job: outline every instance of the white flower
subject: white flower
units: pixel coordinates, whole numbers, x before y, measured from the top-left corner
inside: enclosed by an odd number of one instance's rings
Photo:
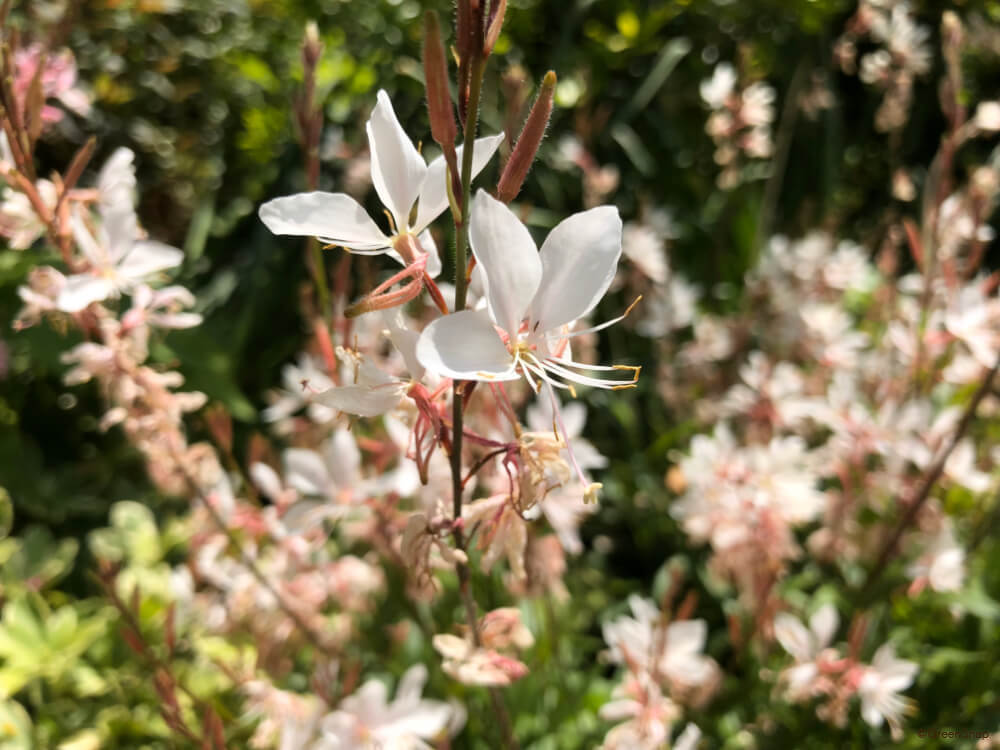
[[[39,217],[27,195],[8,187],[4,189],[0,206],[0,233],[9,239],[9,248],[17,250],[25,250],[46,232],[46,226]],[[40,179],[35,185],[38,195],[47,207],[54,210],[59,198],[55,185],[48,180]]]
[[[783,671],[782,678],[788,685],[789,693],[793,698],[805,694],[809,685],[819,672],[816,660],[820,653],[830,645],[839,623],[839,617],[833,604],[825,604],[810,617],[808,630],[795,616],[782,612],[777,615],[774,622],[774,630],[775,636],[784,649],[795,659],[796,665]]]
[[[976,111],[974,119],[977,126],[980,130],[989,132],[1000,131],[1000,102],[996,101],[986,101],[979,104]]]
[[[637,224],[631,222],[625,225],[623,235],[623,250],[626,257],[634,263],[643,274],[656,284],[665,284],[668,278],[670,271],[664,251],[664,242],[654,229],[644,224]]]
[[[424,699],[421,694],[427,679],[427,668],[419,664],[412,667],[400,678],[395,699],[389,703],[386,685],[378,680],[368,680],[352,695],[342,700],[337,710],[324,717],[321,723],[323,740],[313,747],[324,750],[415,750],[432,747],[425,741],[456,732],[465,722],[464,708],[442,702]]]
[[[424,369],[417,360],[415,354],[417,333],[408,328],[402,313],[397,309],[383,313],[383,317],[387,326],[387,333],[391,342],[400,353],[412,377],[412,381],[403,380],[387,374],[373,364],[369,358],[361,358],[357,368],[355,381],[351,384],[333,387],[316,395],[316,402],[336,410],[363,417],[376,417],[395,409],[403,398],[409,382],[420,380],[424,374]]]
[[[155,274],[177,266],[184,260],[182,251],[159,242],[138,239],[139,231],[133,201],[135,182],[132,151],[122,148],[114,153],[102,169],[98,179],[100,226],[95,238],[81,214],[74,213],[71,223],[77,246],[90,265],[90,271],[67,277],[65,286],[57,299],[58,308],[66,312],[79,312],[92,303],[102,301],[123,292],[130,292]]]
[[[911,686],[918,671],[918,665],[914,662],[898,659],[891,644],[886,644],[878,649],[871,665],[865,672],[858,686],[858,691],[862,704],[862,716],[869,725],[877,727],[885,720],[889,725],[894,739],[898,741],[902,737],[901,720],[903,714],[911,712],[912,703],[898,694]]]
[[[673,690],[678,691],[688,688],[709,685],[716,680],[719,670],[714,660],[702,654],[708,632],[705,620],[686,620],[673,622],[664,626],[660,612],[650,600],[632,594],[628,600],[633,616],[623,616],[603,626],[604,639],[609,646],[609,658],[616,663],[625,664],[668,680]]]
[[[505,686],[525,676],[529,669],[520,661],[491,649],[475,647],[469,640],[448,634],[438,634],[433,637],[432,644],[442,657],[442,668],[445,673],[463,684],[483,686]]]
[[[282,369],[282,378],[283,388],[275,393],[273,403],[262,411],[262,419],[267,422],[275,422],[287,419],[305,405],[309,406],[309,418],[319,424],[325,424],[333,420],[336,415],[335,410],[316,402],[315,397],[318,393],[327,391],[335,385],[330,377],[310,355],[304,353],[299,356],[297,364],[287,364]]]
[[[737,73],[731,64],[723,62],[717,65],[711,78],[703,81],[700,86],[700,96],[712,110],[721,108],[734,91],[737,80]]]
[[[345,193],[309,192],[274,199],[259,207],[259,217],[272,232],[279,235],[312,236],[360,254],[388,254],[403,264],[407,264],[396,250],[397,238],[421,234],[447,207],[446,177],[447,165],[442,155],[428,165],[399,123],[386,92],[380,89],[377,96],[377,103],[367,124],[371,161],[372,182],[379,197],[394,219],[393,236],[384,234],[358,202]],[[473,176],[481,171],[504,138],[502,134],[476,139],[473,157]],[[433,276],[440,272],[440,261],[428,233],[421,238],[421,244],[429,252],[428,273]],[[415,203],[417,207],[415,220],[410,219]],[[458,160],[462,159],[462,146],[457,150]]]
[[[417,344],[417,358],[430,371],[452,379],[489,381],[514,380],[524,376],[537,392],[540,387],[535,378],[557,388],[570,388],[564,381],[612,389],[635,383],[603,379],[581,374],[575,370],[614,371],[624,369],[636,374],[638,369],[573,363],[568,352],[568,339],[585,331],[568,332],[568,327],[595,307],[611,284],[621,252],[622,223],[614,206],[603,206],[570,216],[552,230],[539,252],[527,229],[507,207],[480,190],[473,201],[470,228],[470,244],[483,273],[488,311],[460,311],[440,318],[426,327]],[[588,330],[600,330],[623,317]]]
[[[926,582],[932,589],[937,592],[958,591],[961,587],[965,577],[965,551],[956,539],[951,520],[946,518],[941,528],[922,555],[907,568],[907,573],[918,586],[917,591]]]

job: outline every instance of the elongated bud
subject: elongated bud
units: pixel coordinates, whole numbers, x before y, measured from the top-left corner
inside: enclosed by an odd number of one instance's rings
[[[503,23],[507,4],[507,0],[492,0],[486,26],[483,53],[484,57],[488,57],[492,52],[500,33]]]
[[[507,204],[516,197],[520,190],[534,160],[544,135],[551,113],[557,77],[553,71],[549,71],[543,79],[539,94],[530,112],[516,144],[499,180],[497,191],[498,200]]]
[[[457,129],[449,91],[449,81],[446,55],[437,14],[432,11],[426,11],[424,18],[424,40],[423,57],[428,107],[432,136],[437,143],[446,151],[454,152],[454,145],[457,135]]]
[[[302,48],[302,52],[304,67],[308,69],[314,69],[318,63],[322,53],[323,47],[319,34],[317,25],[315,21],[309,21],[306,26]]]
[[[464,122],[467,116],[467,109],[473,65],[474,61],[482,57],[485,23],[483,12],[483,0],[457,0],[456,31],[456,50],[458,57],[458,106],[460,120]]]

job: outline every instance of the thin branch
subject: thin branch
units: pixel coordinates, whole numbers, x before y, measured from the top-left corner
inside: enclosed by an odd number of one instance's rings
[[[862,595],[868,594],[881,576],[892,557],[904,532],[915,520],[921,509],[928,499],[935,484],[942,474],[948,459],[971,425],[979,405],[983,399],[991,391],[993,379],[1000,368],[1000,357],[986,375],[966,408],[956,429],[947,445],[925,476],[903,516],[884,544],[876,560],[862,589]]]
[[[229,542],[239,554],[241,560],[261,586],[273,596],[279,607],[290,619],[314,647],[326,656],[333,658],[339,656],[287,601],[283,595],[256,565],[256,561],[244,548],[240,540],[212,504],[201,488],[184,466],[179,456],[173,452],[173,458],[190,491],[199,501],[206,510],[220,531],[225,534]]]

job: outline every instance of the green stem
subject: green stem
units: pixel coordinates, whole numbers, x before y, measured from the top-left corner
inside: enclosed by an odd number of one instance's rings
[[[455,283],[456,289],[455,311],[466,308],[467,282],[466,275],[471,195],[472,170],[475,136],[478,124],[478,116],[485,62],[477,59],[472,65],[469,100],[466,120],[464,125],[462,162],[461,169],[461,184],[462,198],[461,203],[462,217],[457,226]]]
[[[477,58],[472,62],[469,100],[463,134],[463,152],[461,168],[461,216],[456,216],[455,295],[455,312],[465,309],[467,301],[467,258],[473,155],[485,63],[485,59]],[[463,489],[462,470],[462,453],[464,410],[462,383],[457,381],[453,385],[452,417],[453,421],[451,464],[453,492],[453,517],[457,520],[461,518]],[[459,562],[456,566],[460,592],[466,613],[467,623],[476,646],[482,646],[478,630],[476,605],[470,589],[471,574],[467,564]],[[513,733],[512,723],[500,690],[494,686],[489,692],[496,720],[499,726],[504,746],[510,750],[516,750],[518,745]],[[462,528],[457,525],[453,531],[453,538],[457,549],[465,551],[466,542]]]
[[[325,321],[331,312],[329,292],[327,284],[325,266],[322,249],[319,242],[314,238],[310,238],[308,241],[317,293],[320,310],[320,318]]]
[[[472,65],[469,100],[463,138],[464,143],[461,172],[461,219],[456,226],[457,231],[455,265],[455,311],[466,309],[467,281],[466,275],[470,209],[473,154],[484,68],[484,60],[475,60]],[[451,462],[453,485],[453,515],[455,519],[461,518],[462,493],[462,478],[461,463],[464,413],[460,381],[453,384],[453,436]],[[460,529],[456,535],[456,544],[461,540]],[[458,544],[462,549],[465,544]]]

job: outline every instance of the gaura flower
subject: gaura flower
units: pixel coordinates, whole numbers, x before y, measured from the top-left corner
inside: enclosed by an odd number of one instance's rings
[[[432,250],[426,259],[428,273],[435,277],[442,267],[429,235],[422,236],[419,245],[414,241],[448,206],[445,159],[442,155],[428,164],[401,127],[385,90],[379,90],[377,103],[367,124],[373,185],[392,222],[392,236],[385,234],[355,199],[343,193],[309,192],[274,199],[261,206],[258,216],[272,232],[279,235],[314,236],[326,243],[341,246],[351,252],[368,255],[387,254],[407,266],[422,258],[421,245]],[[473,160],[473,175],[479,174],[504,138],[503,133],[475,140]],[[462,147],[456,150],[461,160]]]
[[[183,261],[184,256],[181,250],[156,241],[138,239],[139,231],[134,205],[135,176],[132,151],[122,148],[115,152],[101,170],[98,180],[99,208],[101,223],[95,238],[80,212],[72,217],[72,229],[77,246],[90,265],[89,271],[68,276],[56,302],[59,309],[72,313],[79,312],[92,303],[102,301],[124,292],[131,292],[154,275],[177,266]]]
[[[552,387],[573,390],[572,383],[608,389],[633,387],[639,367],[591,365],[572,361],[569,351],[570,338],[609,327],[629,313],[589,329],[571,332],[572,325],[595,307],[612,282],[622,249],[622,223],[614,206],[603,206],[573,215],[554,227],[539,252],[527,229],[505,205],[480,190],[473,201],[470,223],[470,244],[478,265],[482,268],[488,314],[480,310],[459,311],[437,319],[425,328],[417,344],[417,357],[427,370],[457,380],[501,381],[525,378],[537,393],[541,381]],[[629,380],[607,379],[584,374],[579,370],[605,372],[625,370],[633,376]]]

